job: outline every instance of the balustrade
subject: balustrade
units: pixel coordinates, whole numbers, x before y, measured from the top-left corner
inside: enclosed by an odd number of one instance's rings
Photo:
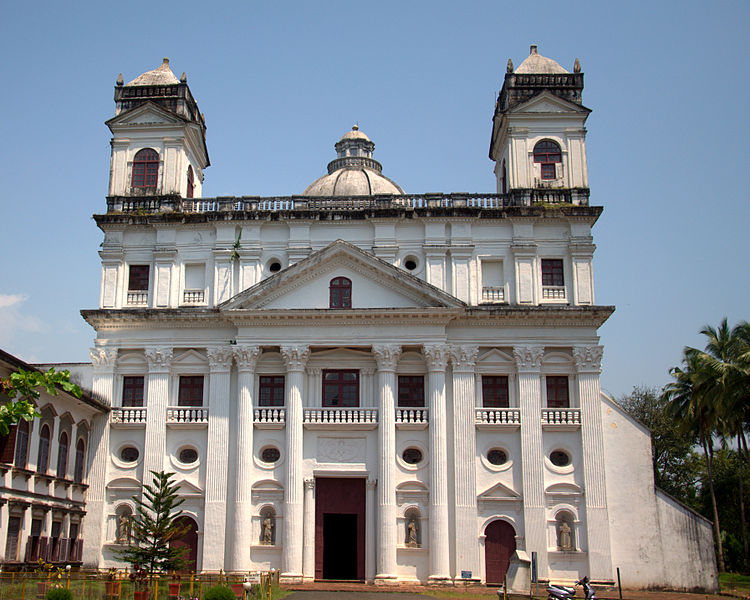
[[[203,304],[204,302],[205,294],[204,290],[188,290],[184,290],[183,303],[186,304]]]
[[[307,426],[333,426],[344,425],[353,427],[368,428],[375,428],[378,423],[378,408],[305,408],[303,415],[303,423]]]
[[[475,422],[478,427],[486,426],[491,427],[503,426],[508,427],[519,427],[521,420],[520,409],[516,408],[475,408]]]
[[[497,286],[487,286],[482,288],[482,302],[487,303],[503,303],[505,300],[504,286],[495,287]]]
[[[543,408],[541,412],[542,426],[558,426],[561,428],[579,428],[581,423],[580,413],[580,409],[576,408]]]
[[[565,286],[543,286],[542,291],[542,295],[543,299],[566,299],[566,290]]]
[[[418,426],[426,426],[429,422],[429,409],[425,408],[413,408],[396,408],[395,413],[395,421],[397,426],[407,426],[411,425]]]
[[[114,424],[146,424],[146,419],[147,409],[143,407],[120,407],[112,409],[110,416],[110,421]]]
[[[167,407],[167,423],[178,424],[184,424],[207,423],[209,411],[208,408],[202,407]]]
[[[254,424],[277,424],[281,425],[285,424],[286,418],[286,409],[281,407],[256,407],[254,410]]]
[[[146,306],[148,303],[148,291],[127,291],[127,306]]]

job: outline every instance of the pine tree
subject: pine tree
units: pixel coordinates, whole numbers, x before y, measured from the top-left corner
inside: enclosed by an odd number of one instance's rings
[[[145,570],[150,574],[180,570],[185,566],[184,554],[188,551],[187,548],[170,547],[170,542],[180,538],[186,531],[188,526],[180,524],[178,520],[183,512],[177,508],[185,501],[177,495],[178,486],[170,481],[175,473],[156,472],[151,470],[154,480],[153,485],[143,484],[142,499],[132,497],[136,504],[136,515],[132,518],[131,528],[132,544],[119,552],[120,558],[133,566]]]

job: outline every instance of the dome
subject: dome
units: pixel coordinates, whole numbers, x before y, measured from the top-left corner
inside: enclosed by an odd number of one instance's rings
[[[375,144],[356,125],[336,143],[337,158],[328,164],[328,173],[311,183],[303,192],[302,196],[366,196],[382,194],[399,195],[404,194],[403,188],[382,174],[382,165],[371,157]]]
[[[126,86],[169,85],[179,84],[180,82],[171,70],[169,66],[169,59],[165,57],[162,64],[157,68],[142,74],[133,80],[126,84]]]
[[[552,59],[545,57],[538,53],[536,43],[530,46],[530,54],[514,72],[518,74],[563,74],[568,73],[561,65]]]

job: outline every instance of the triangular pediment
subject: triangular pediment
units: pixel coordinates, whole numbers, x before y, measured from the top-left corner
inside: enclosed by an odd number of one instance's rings
[[[192,483],[188,481],[183,479],[175,483],[178,487],[178,495],[184,497],[194,497],[203,495],[203,491],[198,487]]]
[[[513,502],[520,501],[521,497],[519,493],[502,483],[498,483],[478,495],[478,500],[483,501],[496,501]]]
[[[166,110],[153,102],[147,102],[131,110],[126,111],[107,121],[106,123],[110,128],[119,126],[140,125],[171,125],[184,124],[184,119]]]
[[[464,306],[463,302],[435,287],[345,241],[338,240],[321,250],[275,274],[237,295],[218,307],[222,311],[257,309],[329,309],[329,285],[332,278],[345,277],[351,281],[352,310],[378,308],[456,308]]]
[[[507,112],[516,114],[521,113],[581,113],[586,114],[590,112],[590,109],[563,99],[547,91],[543,92],[520,104],[512,108]]]

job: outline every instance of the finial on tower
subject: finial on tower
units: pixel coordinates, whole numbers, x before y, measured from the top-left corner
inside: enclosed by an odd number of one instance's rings
[[[352,127],[352,131],[357,131],[359,130],[358,123],[355,123]]]
[[[117,86],[121,86],[124,84],[123,75],[124,74],[120,73],[119,74],[117,78],[116,83]]]
[[[187,83],[187,77],[185,72],[183,72],[180,78],[180,82],[183,83]]]
[[[574,73],[580,73],[581,71],[581,65],[579,59],[580,58],[576,58],[574,64]]]
[[[514,66],[511,58],[509,58],[507,62],[506,71],[508,73],[513,73],[514,69]]]
[[[530,49],[530,54],[533,55],[538,54],[537,44],[531,44]]]
[[[164,57],[163,60],[163,65],[165,66],[169,66],[169,59],[168,57]]]

